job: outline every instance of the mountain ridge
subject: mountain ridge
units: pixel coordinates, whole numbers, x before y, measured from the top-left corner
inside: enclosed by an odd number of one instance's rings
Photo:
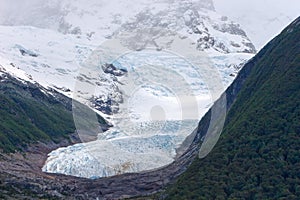
[[[176,158],[175,162],[165,167],[140,173],[132,173],[108,178],[92,179],[78,178],[69,176],[43,173],[40,169],[41,163],[33,167],[34,171],[29,171],[32,176],[26,176],[28,171],[28,162],[21,159],[16,162],[13,160],[21,155],[15,154],[11,157],[1,156],[5,164],[12,163],[17,163],[17,171],[5,171],[9,168],[0,168],[3,172],[1,175],[0,189],[3,189],[4,198],[14,194],[13,198],[21,198],[33,196],[37,198],[74,198],[93,199],[97,198],[112,199],[132,197],[140,195],[150,195],[160,190],[170,183],[174,182],[175,178],[187,169],[197,155],[199,148],[199,143],[206,134],[210,117],[210,111],[202,119],[198,128],[191,136],[193,143],[186,152],[183,152],[182,156]],[[272,53],[269,49],[274,49],[277,40],[275,39],[265,47],[256,57],[249,61],[239,74],[232,86],[227,89],[227,107],[238,104],[235,96],[238,95],[238,99],[250,99],[247,105],[261,106],[256,101],[262,101],[265,96],[264,87],[274,83],[264,81],[264,79],[279,79],[277,75],[287,73],[280,66],[278,72],[268,66],[282,60],[287,61],[284,55],[279,53],[280,58],[272,57],[273,63],[267,63],[268,59],[263,59],[267,67],[258,69],[254,67],[262,57]],[[236,126],[242,125],[248,128],[254,126],[246,121],[237,121],[246,119],[242,114],[249,110],[244,107],[240,109],[233,107],[230,111],[227,122],[227,126],[232,119],[236,121]],[[25,60],[28,56],[32,59],[39,59],[42,55],[33,48],[29,48],[25,45],[12,46],[13,51],[16,51],[18,56]],[[298,34],[299,18],[282,33],[291,38],[288,34],[292,34],[296,39]],[[294,48],[287,51],[285,47],[279,51],[286,52],[298,52],[295,44],[298,44],[296,40],[291,42],[277,36],[282,39],[282,43],[289,42],[289,46]],[[229,196],[234,193],[234,188],[226,187],[226,190],[216,186],[218,192],[222,195],[226,193],[225,195]],[[40,96],[45,97],[43,92],[50,90],[41,87],[37,90],[33,90],[28,96]],[[287,91],[278,89],[267,93],[276,93],[276,99],[281,96],[288,97],[289,93]],[[246,91],[242,88],[246,85],[249,88],[256,88],[261,89],[260,94],[256,94],[257,100],[255,101],[250,97],[256,93],[252,90]],[[256,70],[257,76],[260,75],[256,81],[245,81],[253,69]],[[174,194],[186,195],[180,186],[169,193],[169,199]],[[223,159],[222,154],[217,156],[221,161],[230,162],[235,156]],[[297,83],[298,72],[293,74],[289,73],[291,80]],[[281,103],[271,101],[264,105],[270,108],[275,103]],[[298,66],[299,60],[298,56],[295,60],[288,60]],[[188,197],[194,198],[198,195],[189,191]],[[291,185],[291,193],[296,194],[297,188]],[[45,160],[45,152],[49,153],[50,148],[43,152],[40,156]],[[6,66],[4,66],[4,71],[0,65],[1,75],[5,74]],[[252,177],[256,182],[260,182],[260,175],[256,177]],[[197,159],[192,165],[192,169],[197,168]],[[44,148],[38,145],[34,151],[38,151]],[[284,153],[280,159],[290,159]],[[63,92],[67,92],[68,88],[59,87]],[[282,123],[287,125],[291,118],[289,115],[288,120]],[[192,173],[191,181],[198,178]],[[255,118],[256,110],[254,113],[250,113],[252,118]],[[265,110],[257,110],[259,114],[264,113]],[[285,88],[284,84],[275,85],[279,87]],[[237,118],[233,113],[241,113]],[[58,70],[61,74],[65,73],[62,69]],[[237,148],[238,144],[234,144],[232,148]],[[13,64],[16,69],[20,65]],[[31,80],[30,77],[25,75],[26,79]],[[22,84],[24,86],[24,80],[20,79]],[[25,85],[23,90],[28,92]],[[241,96],[240,91],[243,91],[243,98]],[[54,43],[47,43],[50,45],[57,45]],[[288,109],[288,106],[279,109]],[[178,179],[185,183],[183,178]],[[214,106],[219,106],[217,101]],[[297,139],[297,134],[292,136]],[[295,94],[292,98],[297,99]],[[218,179],[217,175],[212,177]],[[221,140],[225,137],[222,134]],[[291,160],[298,160],[296,157]],[[287,78],[282,79],[287,82]],[[234,141],[235,137],[229,141]],[[284,177],[289,177],[285,173]],[[292,114],[296,111],[291,110]],[[257,85],[263,85],[258,88]],[[297,93],[297,84],[295,90]],[[24,99],[18,99],[19,102]],[[283,114],[288,116],[287,112]],[[243,137],[239,135],[238,139]],[[216,152],[215,148],[212,153]],[[26,160],[27,155],[23,158]],[[269,76],[261,76],[266,74]],[[34,162],[30,164],[36,165]],[[188,181],[186,185],[190,185]],[[255,79],[255,76],[250,78]],[[82,50],[85,48],[78,48]],[[240,129],[241,132],[245,130]],[[208,45],[210,40],[208,39]],[[7,91],[12,92],[12,90]]]
[[[296,186],[299,180],[295,174],[299,168],[299,160],[296,154],[296,149],[300,147],[299,140],[299,102],[300,90],[299,79],[300,73],[299,69],[300,61],[299,42],[298,38],[300,33],[300,18],[298,18],[285,29],[282,33],[265,46],[242,70],[247,70],[247,65],[254,63],[250,74],[229,111],[223,133],[217,145],[207,157],[201,160],[197,158],[186,172],[179,178],[175,184],[170,186],[165,195],[166,199],[215,198],[251,198],[268,199],[281,198],[296,199],[300,194]]]
[[[160,90],[156,87],[149,87],[146,92],[142,92],[133,97],[129,109],[124,101],[130,90],[121,91],[130,80],[129,72],[120,77],[117,73],[107,73],[100,60],[94,60],[92,65],[88,59],[106,44],[123,35],[129,34],[133,40],[133,45],[140,45],[144,47],[151,43],[156,51],[143,55],[136,53],[134,57],[124,55],[113,63],[103,63],[108,65],[118,63],[118,67],[132,69],[136,73],[139,66],[154,65],[160,70],[169,67],[166,71],[179,73],[191,87],[197,99],[197,103],[201,112],[208,107],[207,102],[202,102],[202,98],[198,93],[206,92],[205,83],[199,83],[200,79],[193,78],[195,71],[192,66],[185,67],[188,62],[174,58],[170,54],[163,56],[163,50],[177,51],[175,41],[185,42],[187,47],[194,50],[197,56],[203,53],[216,70],[220,72],[220,80],[225,88],[232,82],[236,74],[247,60],[254,55],[256,50],[238,24],[214,11],[212,0],[200,1],[189,0],[179,1],[173,1],[157,0],[155,4],[145,1],[126,2],[117,0],[108,2],[91,1],[87,2],[66,0],[58,2],[48,1],[40,7],[36,6],[30,7],[35,11],[18,20],[18,16],[8,12],[7,20],[12,20],[10,25],[31,25],[29,26],[0,26],[1,51],[0,56],[9,60],[1,66],[16,77],[20,74],[31,82],[40,84],[45,88],[51,88],[90,107],[116,127],[105,134],[100,134],[96,128],[91,135],[99,135],[98,140],[91,144],[102,143],[97,145],[99,152],[110,152],[109,156],[100,154],[103,161],[100,166],[95,158],[86,152],[88,148],[83,148],[79,145],[65,149],[59,149],[49,155],[49,162],[45,162],[45,171],[56,173],[65,173],[90,177],[114,175],[121,172],[135,172],[172,161],[175,154],[175,148],[183,136],[168,132],[169,136],[163,130],[160,136],[144,136],[139,133],[145,132],[145,125],[149,126],[149,118],[145,119],[155,101],[147,95]],[[121,128],[118,117],[128,117],[133,121],[144,120],[145,124]],[[178,106],[176,99],[164,98],[169,103],[157,102],[173,117],[173,111],[180,112],[180,108],[170,110],[168,106]],[[145,147],[128,145],[126,141],[135,134],[141,137],[137,139]],[[153,162],[153,158],[146,159],[146,152],[148,157],[153,157],[154,152],[146,151],[148,145],[158,147],[162,145],[164,150],[155,149],[157,161]],[[32,27],[44,20],[51,24],[55,22],[61,23],[55,29],[45,22],[43,29]],[[89,166],[94,166],[107,169],[97,173],[94,167],[89,173],[81,159],[83,155],[86,159],[84,163]],[[119,151],[107,140],[117,138],[124,139],[116,141]],[[144,77],[150,79],[151,72],[144,70],[140,70]],[[145,155],[140,157],[132,155],[132,151],[139,151]],[[176,122],[167,125],[178,133]],[[41,18],[36,16],[42,16],[54,13],[53,18]],[[170,78],[168,89],[175,88]],[[123,42],[132,44],[130,38],[125,38]],[[14,73],[18,68],[25,73]],[[143,82],[139,82],[136,86],[142,88]],[[146,106],[137,106],[142,104],[149,100]],[[49,14],[43,11],[49,7]],[[198,115],[195,119],[195,127],[199,116]],[[121,167],[129,163],[130,167]],[[163,87],[167,81],[162,80]],[[66,156],[73,162],[67,161]],[[122,10],[122,6],[129,7]],[[183,134],[190,134],[189,130]],[[188,128],[194,129],[194,125]],[[115,170],[111,170],[111,164]],[[61,21],[55,19],[60,17]],[[99,148],[106,146],[103,150]],[[181,88],[183,84],[176,88]]]

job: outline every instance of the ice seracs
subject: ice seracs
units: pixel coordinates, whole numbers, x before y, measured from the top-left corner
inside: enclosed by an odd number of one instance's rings
[[[50,153],[43,170],[47,172],[65,174],[90,178],[110,176],[122,173],[135,172],[157,168],[172,162],[176,154],[176,149],[193,130],[199,120],[212,103],[207,87],[201,77],[195,76],[194,69],[188,65],[186,60],[163,54],[163,50],[170,48],[180,41],[189,40],[189,46],[199,52],[205,52],[211,63],[218,71],[225,89],[233,80],[235,75],[246,61],[254,55],[255,49],[243,30],[238,25],[227,18],[216,13],[211,0],[199,1],[189,0],[179,1],[157,0],[153,2],[145,1],[74,1],[65,0],[61,1],[48,1],[41,7],[34,6],[27,8],[35,10],[22,20],[12,11],[4,24],[11,26],[0,26],[0,56],[12,60],[15,65],[31,77],[30,81],[35,81],[46,87],[52,88],[70,97],[74,98],[91,107],[111,122],[115,126],[105,133],[99,133],[97,141],[72,146],[58,149]],[[85,62],[93,52],[107,40],[120,36],[124,33],[129,33],[133,32],[148,36],[147,41],[154,45],[155,49],[149,52],[142,51],[129,54],[119,58],[116,62],[94,65],[95,73],[91,75],[84,73]],[[173,72],[181,75],[186,83],[191,89],[187,90],[175,81],[165,81],[172,84],[143,84],[144,79],[150,80],[154,78],[154,70],[139,70],[146,65],[151,65],[155,69],[159,69],[162,77],[170,77],[168,72]],[[136,90],[130,91],[129,83],[133,80],[129,77],[130,73],[138,74],[141,79],[137,79]],[[187,102],[182,108],[180,101],[189,102],[187,91],[191,92],[190,96],[194,97],[199,106],[191,107]],[[191,112],[197,109],[197,115],[188,115],[183,119],[181,111]],[[51,15],[51,18],[43,18],[39,21],[34,17]],[[139,44],[134,40],[130,45]],[[24,77],[16,72],[15,76]],[[7,70],[9,65],[3,65]],[[173,88],[179,89],[172,92]],[[147,33],[147,29],[153,32]],[[139,39],[143,42],[143,36]]]

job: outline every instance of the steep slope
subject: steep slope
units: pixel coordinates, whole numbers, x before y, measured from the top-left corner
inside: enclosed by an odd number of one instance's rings
[[[297,151],[293,151],[299,147],[297,134],[291,137],[293,129],[295,133],[299,133],[299,87],[299,53],[298,42],[300,19],[298,19],[278,37],[274,40],[243,68],[232,85],[226,91],[229,108],[234,103],[229,115],[226,128],[216,148],[203,160],[196,159],[189,169],[188,167],[197,155],[199,148],[199,143],[206,132],[210,117],[209,111],[201,121],[193,139],[193,143],[188,150],[171,164],[160,169],[141,173],[127,174],[106,178],[102,178],[93,180],[53,174],[35,173],[31,176],[22,176],[24,169],[19,173],[12,175],[1,173],[2,181],[0,187],[5,189],[4,197],[11,195],[16,198],[34,197],[38,198],[73,199],[119,199],[137,196],[153,194],[161,189],[188,168],[186,174],[182,175],[175,185],[167,190],[167,194],[162,194],[162,198],[166,197],[170,199],[212,199],[219,194],[221,200],[236,195],[240,195],[240,198],[250,196],[252,189],[255,196],[264,194],[267,199],[267,192],[255,191],[261,189],[272,191],[272,184],[278,188],[272,195],[273,199],[281,194],[276,196],[276,192],[296,193],[291,195],[291,199],[297,195],[297,171]],[[239,129],[241,121],[250,121],[255,119],[248,119],[248,113],[254,110],[256,119],[263,122],[265,117],[262,111],[271,112],[273,115],[268,115],[267,122],[274,121],[275,123],[269,123],[260,130],[272,131],[261,136],[256,135],[262,131],[253,130],[248,132],[246,128]],[[286,121],[284,126],[289,128],[282,135],[283,130],[276,126],[282,123],[275,120],[284,118],[288,119],[294,116],[293,123]],[[276,179],[281,175],[276,171],[272,175],[264,176],[263,173],[267,174],[273,171],[269,169],[280,169],[286,167],[286,171],[282,171],[283,179]],[[284,103],[280,102],[282,106],[278,106],[278,94],[271,89],[282,92]],[[273,152],[281,149],[288,153],[280,158],[281,152]],[[256,152],[255,144],[262,144],[262,148]],[[275,180],[271,183],[263,185],[259,182]],[[259,99],[259,106],[255,106],[255,97]],[[280,134],[278,138],[272,137],[271,133]],[[294,149],[284,145],[292,145],[293,142],[296,147]],[[241,108],[242,110],[238,118],[236,114]],[[260,107],[261,103],[271,108]],[[254,107],[246,107],[245,102]],[[255,162],[255,158],[260,158],[259,162]],[[253,185],[245,185],[253,181]],[[284,110],[293,108],[295,111]],[[286,52],[292,55],[286,57]],[[278,113],[281,117],[275,118]],[[237,122],[237,126],[231,125]],[[294,181],[296,187],[292,187]],[[244,194],[238,194],[241,190]],[[269,118],[275,115],[274,119]],[[274,108],[278,111],[273,112]],[[274,130],[270,130],[273,126]],[[148,199],[144,197],[140,199]]]
[[[88,2],[82,0],[72,1],[68,0],[58,1],[45,1],[37,0],[30,2],[19,2],[18,8],[11,5],[4,0],[3,5],[0,11],[4,16],[0,18],[0,24],[8,26],[30,26],[58,31],[65,34],[71,34],[99,42],[103,42],[103,39],[112,37],[116,32],[125,28],[133,30],[143,24],[149,27],[158,27],[167,30],[177,31],[186,36],[194,38],[200,49],[207,49],[211,48],[223,52],[243,52],[254,53],[255,49],[239,25],[231,21],[226,17],[219,15],[215,10],[214,5],[212,0],[187,0],[177,1],[169,0],[141,1],[134,0],[129,2],[122,0],[102,1],[92,0]],[[18,10],[20,7],[27,12],[21,13]]]
[[[166,192],[166,199],[225,199],[229,198],[256,199],[297,199],[300,195],[299,186],[300,182],[299,173],[300,160],[298,151],[300,146],[300,106],[299,102],[300,96],[300,23],[299,17],[279,35],[260,51],[243,69],[237,79],[247,71],[250,73],[228,113],[224,130],[217,145],[207,157],[201,160],[197,158],[184,174],[180,177],[174,185],[170,186]],[[235,82],[227,91],[229,102],[231,97],[230,91],[234,91]]]
[[[208,93],[205,83],[197,78],[193,66],[187,66],[188,62],[179,56],[185,57],[183,53],[176,52],[175,47],[181,42],[195,51],[195,55],[205,55],[219,74],[225,89],[232,82],[236,74],[247,60],[254,55],[255,49],[240,26],[229,19],[216,13],[211,0],[205,0],[197,1],[193,0],[175,1],[171,0],[139,1],[124,1],[120,0],[106,1],[72,1],[68,0],[58,1],[38,1],[19,3],[21,7],[32,12],[16,12],[14,7],[7,8],[10,12],[4,9],[8,4],[2,7],[8,14],[0,23],[7,26],[0,26],[1,51],[0,56],[11,61],[15,67],[21,69],[29,74],[32,82],[36,82],[46,88],[51,88],[69,97],[74,97],[79,101],[95,109],[114,125],[114,129],[110,130],[106,135],[99,134],[98,141],[88,144],[72,146],[52,152],[43,169],[48,172],[61,173],[84,177],[102,177],[128,172],[136,172],[156,168],[171,163],[176,155],[176,148],[195,128],[199,119],[210,105],[210,96],[202,93]],[[162,88],[168,88],[168,95],[161,95],[162,91],[153,85],[142,90],[145,80],[136,85],[139,93],[131,93],[129,73],[143,77],[153,84],[155,78],[152,71],[141,70],[142,66],[147,65],[157,66],[153,70],[160,71],[160,77],[167,77],[168,72],[173,72],[182,76],[192,89],[200,111],[198,116],[193,117],[194,123],[182,124],[186,128],[178,134],[178,125],[183,123],[180,105],[176,96],[182,93],[177,92],[182,85],[173,84],[174,79],[168,81],[160,79]],[[120,76],[105,69],[100,60],[94,59],[95,64],[85,63],[107,43],[128,34],[134,38],[134,45],[140,45],[138,39],[142,37],[142,48],[149,44],[153,51],[135,51],[120,57],[113,63],[104,64],[115,64],[124,70],[124,76]],[[153,123],[151,116],[151,109],[158,105],[163,108],[168,121]],[[164,50],[171,51],[180,56],[162,54]],[[130,104],[126,104],[126,96],[132,96]],[[151,127],[160,127],[165,124],[168,131]],[[126,145],[135,136],[134,145]],[[130,38],[125,38],[124,44],[131,43]],[[91,149],[97,154],[98,160],[91,154]],[[177,112],[177,118],[173,119],[173,111]],[[86,66],[92,69],[90,74],[84,72],[89,70]],[[140,123],[133,124],[129,122],[139,120]],[[135,32],[140,36],[135,38]],[[155,147],[153,150],[147,146]],[[81,157],[87,158],[82,161]]]
[[[147,29],[156,29],[160,31],[150,36],[154,42],[160,38],[166,40],[163,36],[164,31],[171,31],[179,34],[184,38],[189,38],[193,48],[207,52],[214,65],[220,72],[226,88],[233,80],[235,75],[245,62],[253,56],[256,51],[250,40],[240,26],[229,19],[218,14],[214,9],[213,2],[209,0],[196,1],[192,0],[179,1],[163,0],[157,0],[153,2],[145,1],[125,1],[121,0],[105,1],[98,1],[94,0],[88,2],[80,0],[74,1],[67,0],[61,1],[43,1],[37,0],[30,2],[19,2],[18,7],[11,6],[11,2],[4,1],[0,11],[4,16],[0,18],[1,46],[0,56],[9,60],[26,72],[36,81],[45,87],[50,87],[70,97],[77,81],[86,82],[88,88],[92,85],[101,85],[93,95],[99,99],[104,99],[104,104],[111,99],[118,104],[118,99],[107,98],[118,92],[115,88],[119,86],[117,82],[113,81],[116,77],[112,77],[99,70],[100,80],[90,80],[81,75],[82,65],[95,49],[109,39],[123,32],[145,31]],[[90,106],[97,107],[102,113],[106,111],[100,108],[106,105],[94,105],[90,101],[91,95],[83,97],[83,101]],[[19,7],[27,12],[18,12]],[[170,43],[174,42],[169,36]],[[158,49],[162,44],[158,43]]]
[[[64,139],[68,139],[71,134],[75,132],[75,127],[72,112],[72,100],[53,90],[47,89],[37,84],[22,80],[22,81],[15,78],[10,74],[0,68],[0,117],[0,150],[6,152],[11,152],[15,150],[22,150],[30,144],[37,142],[47,143],[52,141],[56,143]],[[101,124],[104,125],[105,123],[102,118]],[[16,73],[17,69],[14,70]]]
[[[56,100],[54,96],[48,95],[41,90],[36,86],[30,83],[24,84],[11,77],[5,77],[1,76],[0,89],[0,97],[1,101],[0,112],[1,117],[0,120],[0,148],[4,151],[9,152],[15,150],[15,149],[24,147],[26,144],[38,141],[58,141],[67,137],[70,133],[74,133],[75,129],[70,106],[68,110],[65,105]]]

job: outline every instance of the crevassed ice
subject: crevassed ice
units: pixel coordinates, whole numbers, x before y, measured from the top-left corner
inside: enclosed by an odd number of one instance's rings
[[[117,66],[127,69],[133,76],[125,76],[119,80],[125,85],[119,87],[126,93],[123,98],[128,98],[120,106],[119,112],[112,116],[114,127],[104,133],[98,134],[98,140],[82,144],[78,144],[64,148],[60,148],[50,153],[48,158],[43,168],[44,172],[59,173],[82,177],[91,178],[112,176],[123,173],[139,172],[158,168],[173,162],[176,155],[176,150],[184,140],[197,126],[199,117],[203,115],[211,103],[209,93],[205,85],[193,67],[182,58],[178,58],[171,54],[149,50],[145,52],[137,52],[124,56],[118,60]],[[164,83],[164,77],[170,76],[170,71],[180,75],[189,87],[178,87],[176,80],[172,83]],[[180,102],[177,96],[186,95],[194,95],[199,107],[193,108],[184,107],[184,102]],[[183,118],[184,109],[198,110],[197,115],[193,118]],[[134,81],[133,90],[126,87],[128,83]],[[154,74],[150,66],[158,70],[158,74]],[[144,69],[140,66],[146,66]],[[155,78],[156,82],[152,82]]]

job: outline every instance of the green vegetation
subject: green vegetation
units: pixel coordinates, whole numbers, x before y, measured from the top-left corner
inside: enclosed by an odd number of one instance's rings
[[[57,101],[55,101],[53,97],[48,97],[37,88],[32,85],[27,88],[26,85],[19,83],[15,80],[0,83],[0,148],[7,152],[11,152],[26,146],[26,144],[38,141],[51,140],[56,142],[63,138],[68,136],[69,133],[73,133],[75,129],[71,111],[66,109],[65,106]]]
[[[211,153],[204,159],[196,159],[184,174],[180,176],[176,183],[168,187],[165,194],[159,194],[169,199],[295,199],[300,199],[300,68],[300,17],[296,22],[291,25],[265,47],[252,61],[254,65],[240,93],[229,111],[224,129],[220,139]]]
[[[24,84],[14,79],[11,79],[0,82],[0,148],[5,152],[12,152],[16,150],[20,150],[27,146],[30,143],[39,141],[44,142],[49,141],[58,142],[64,138],[68,138],[69,133],[74,133],[75,127],[71,109],[71,100],[66,98],[65,103],[62,103],[52,96],[51,95],[47,95],[40,91],[39,88],[32,84]],[[105,124],[105,122],[102,118],[98,116],[98,120],[101,124]]]

